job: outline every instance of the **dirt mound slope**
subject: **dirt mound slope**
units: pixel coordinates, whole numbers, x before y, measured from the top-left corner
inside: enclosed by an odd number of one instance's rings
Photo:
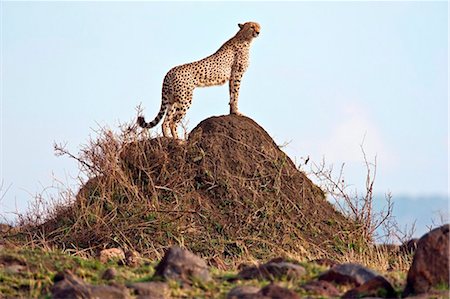
[[[265,259],[277,256],[307,256],[313,254],[331,256],[339,253],[340,247],[345,245],[353,224],[339,213],[325,199],[323,192],[308,179],[278,147],[264,129],[251,119],[243,116],[229,115],[205,119],[190,133],[187,141],[182,143],[162,137],[150,139],[139,136],[133,140],[120,141],[105,138],[94,145],[88,165],[97,163],[93,177],[81,188],[74,203],[57,211],[51,219],[39,227],[40,233],[57,245],[72,248],[131,247],[149,256],[161,257],[163,249],[175,244],[183,245],[200,255],[214,259],[242,259],[250,256],[254,258]]]

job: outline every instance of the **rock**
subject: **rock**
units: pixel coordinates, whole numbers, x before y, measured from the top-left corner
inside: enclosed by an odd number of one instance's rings
[[[101,263],[106,263],[113,260],[120,261],[124,261],[125,259],[125,254],[123,250],[118,248],[111,248],[109,249],[103,249],[99,254],[99,259]]]
[[[369,269],[362,266],[358,264],[347,263],[345,264],[335,265],[327,271],[319,276],[319,280],[323,280],[333,282],[340,284],[352,284],[358,286],[363,284],[371,279],[372,279],[379,275]]]
[[[203,281],[207,281],[211,280],[208,268],[206,262],[201,258],[189,251],[173,245],[167,252],[155,269],[155,275],[167,279],[172,279],[184,282],[190,282],[192,277],[194,277]]]
[[[55,276],[55,282],[51,289],[52,299],[76,298],[89,298],[89,291],[87,287],[82,280],[72,275],[72,272],[66,271],[62,274],[60,273]]]
[[[408,254],[413,254],[417,248],[418,240],[420,239],[414,238],[410,240],[405,242],[400,246],[399,250],[401,253]]]
[[[164,282],[137,282],[139,283],[135,283],[127,285],[127,287],[132,289],[135,292],[133,293],[140,296],[137,298],[143,298],[162,299],[169,298],[170,294],[170,290],[168,285]]]
[[[272,283],[270,284],[259,291],[258,294],[263,295],[261,296],[267,297],[273,299],[300,299],[300,297],[293,291],[286,288],[281,287],[275,284]]]
[[[79,299],[77,298],[90,299],[98,298],[105,299],[128,299],[129,297],[126,289],[121,288],[114,286],[93,286],[86,283],[81,279],[77,277],[69,270],[65,270],[65,271],[56,275],[54,280],[54,284],[51,288],[52,298],[55,299],[72,299],[70,298]]]
[[[316,259],[309,262],[311,262],[321,266],[331,267],[336,265],[339,263],[334,260],[327,258],[318,258],[320,259]]]
[[[392,298],[396,298],[397,296],[394,289],[390,283],[382,276],[378,276],[373,278],[361,285],[352,289],[344,294],[342,298],[354,298],[371,297]]]
[[[130,267],[136,267],[140,265],[141,261],[142,260],[140,255],[139,252],[131,250],[132,251],[127,251],[125,254],[125,264]]]
[[[256,294],[260,291],[260,287],[250,286],[238,286],[234,288],[227,294],[227,299],[243,299],[254,298],[254,296],[260,296]]]
[[[340,291],[331,283],[327,281],[323,280],[317,280],[313,281],[310,281],[303,285],[302,288],[311,293],[327,297],[339,297],[340,293]]]
[[[102,279],[107,280],[112,280],[117,277],[117,270],[114,268],[107,268],[102,275]]]
[[[407,280],[407,284],[404,291],[404,296],[411,294],[419,294],[428,292],[435,287],[449,287],[449,259],[450,255],[449,236],[450,225],[447,224],[433,230],[421,237],[417,244],[417,248],[413,260],[412,264],[408,272]]]
[[[291,279],[297,279],[304,275],[306,271],[302,266],[287,262],[271,262],[258,266],[254,266],[246,267],[239,272],[237,278],[240,279],[264,279],[271,280],[284,278]]]

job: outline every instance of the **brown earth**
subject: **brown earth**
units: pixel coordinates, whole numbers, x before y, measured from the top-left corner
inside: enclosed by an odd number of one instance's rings
[[[263,259],[279,256],[296,256],[316,254],[330,257],[340,254],[356,231],[353,223],[335,210],[326,200],[323,191],[311,182],[278,147],[264,129],[251,119],[243,116],[229,115],[205,119],[190,133],[187,141],[182,143],[162,137],[149,139],[138,133],[135,138],[103,136],[85,153],[85,164],[89,167],[91,179],[82,187],[73,203],[57,209],[49,220],[35,230],[49,242],[65,248],[97,248],[112,247],[133,248],[148,256],[161,257],[163,250],[173,244],[182,244],[196,253],[211,259],[237,259],[247,256]]]

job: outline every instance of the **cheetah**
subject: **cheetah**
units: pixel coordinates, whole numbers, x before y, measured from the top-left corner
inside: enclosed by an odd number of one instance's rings
[[[173,139],[178,139],[177,126],[183,118],[191,104],[193,96],[193,92],[196,87],[204,87],[224,84],[229,81],[230,107],[230,114],[235,114],[239,115],[238,108],[238,96],[242,77],[249,65],[249,51],[252,40],[260,34],[260,25],[255,22],[247,22],[243,24],[238,24],[239,30],[236,35],[223,44],[215,53],[201,60],[174,67],[167,73],[163,81],[162,92],[162,98],[160,110],[154,120],[148,123],[145,121],[144,117],[139,116],[137,120],[138,125],[143,128],[151,128],[157,125],[165,114],[165,117],[162,125],[163,137],[170,137],[169,130]]]

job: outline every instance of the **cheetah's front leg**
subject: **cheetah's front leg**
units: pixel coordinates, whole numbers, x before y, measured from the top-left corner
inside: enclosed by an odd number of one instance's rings
[[[229,101],[230,109],[230,114],[232,114],[241,115],[241,114],[238,110],[238,102],[239,92],[241,81],[243,74],[243,72],[233,72],[229,81],[230,103]]]

